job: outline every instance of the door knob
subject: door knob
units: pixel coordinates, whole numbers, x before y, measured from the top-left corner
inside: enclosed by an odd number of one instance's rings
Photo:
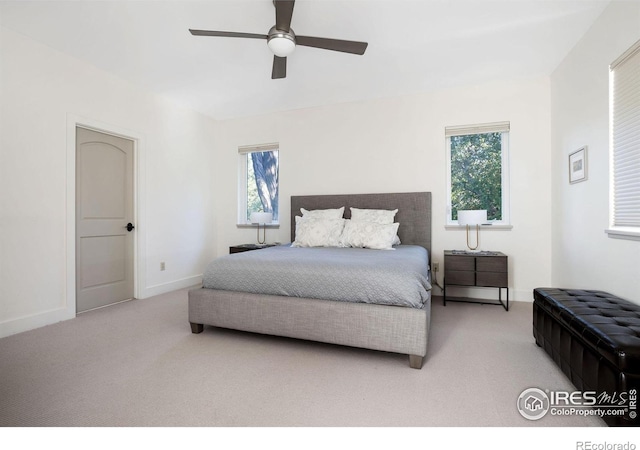
[[[135,227],[132,223],[128,223],[126,226],[127,231],[131,232]]]

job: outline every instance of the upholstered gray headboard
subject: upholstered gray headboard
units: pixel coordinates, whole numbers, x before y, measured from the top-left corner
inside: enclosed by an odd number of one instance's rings
[[[409,193],[356,194],[338,195],[323,195],[291,196],[291,241],[295,240],[295,215],[301,215],[300,208],[304,208],[308,210],[319,209],[325,209],[345,207],[344,218],[350,218],[350,207],[366,209],[384,209],[389,210],[398,209],[395,220],[399,225],[398,234],[402,243],[422,246],[431,252],[431,192],[415,192]]]

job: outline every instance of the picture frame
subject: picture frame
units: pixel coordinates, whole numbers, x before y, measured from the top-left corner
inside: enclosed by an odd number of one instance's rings
[[[572,184],[584,181],[587,179],[587,146],[584,146],[569,154],[569,180],[570,184]]]

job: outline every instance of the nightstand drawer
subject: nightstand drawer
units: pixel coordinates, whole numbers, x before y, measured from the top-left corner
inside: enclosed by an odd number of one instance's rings
[[[445,280],[446,284],[456,285],[471,286],[475,286],[475,272],[471,271],[463,271],[449,270],[445,270]],[[446,260],[449,262],[449,259]]]
[[[508,287],[508,276],[506,272],[476,272],[476,285],[486,287]]]
[[[507,257],[476,257],[476,271],[481,272],[507,272]]]
[[[475,258],[471,257],[463,256],[453,256],[447,255],[445,259],[445,271],[475,271],[475,266],[474,262]]]

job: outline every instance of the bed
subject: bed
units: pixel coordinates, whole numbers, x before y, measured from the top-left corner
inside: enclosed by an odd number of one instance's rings
[[[389,304],[367,303],[367,300],[345,301],[297,296],[293,296],[201,287],[188,292],[188,312],[192,333],[201,333],[206,325],[264,334],[316,341],[408,355],[410,367],[418,369],[422,368],[427,349],[430,321],[431,301],[430,292],[414,305],[399,306],[394,300]],[[415,192],[409,193],[291,196],[291,242],[295,241],[296,218],[301,209],[316,210],[345,207],[344,218],[350,219],[350,208],[398,210],[394,220],[399,224],[397,233],[403,246],[415,246],[424,248],[429,256],[431,248],[431,192]],[[223,257],[229,259],[239,257],[247,258],[253,253],[255,257],[268,258],[267,249]],[[390,254],[399,251],[399,246],[396,251],[378,250],[368,250]],[[274,253],[298,250],[297,249],[275,249]],[[427,277],[429,264],[425,259]],[[298,249],[310,252],[317,249]]]

